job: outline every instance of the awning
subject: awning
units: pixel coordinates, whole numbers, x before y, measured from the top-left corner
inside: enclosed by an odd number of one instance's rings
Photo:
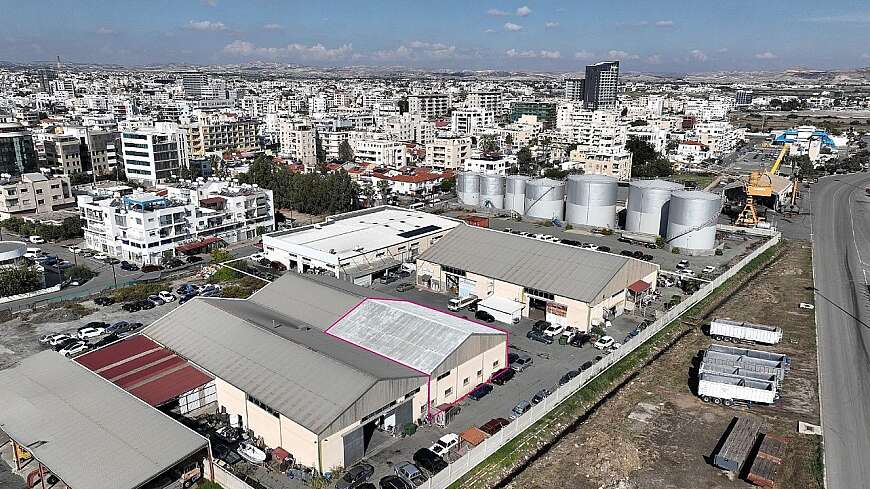
[[[118,342],[75,358],[75,361],[153,406],[159,406],[213,380],[211,376],[190,365],[186,360],[142,335],[134,335]]]
[[[478,304],[478,308],[485,308],[512,315],[520,312],[524,309],[524,304],[498,296],[493,295],[481,300]]]
[[[373,262],[357,265],[348,266],[343,268],[343,273],[352,278],[356,278],[401,266],[402,262],[392,257],[386,257]]]
[[[486,433],[476,427],[472,427],[460,433],[460,438],[468,443],[473,446],[476,446],[483,442],[487,437]]]
[[[630,285],[627,290],[637,294],[645,291],[650,288],[651,284],[646,282],[642,280],[638,280]]]
[[[183,253],[186,253],[204,248],[219,242],[223,242],[224,241],[220,238],[212,236],[212,237],[205,238],[200,241],[182,244],[176,247],[176,251]]]

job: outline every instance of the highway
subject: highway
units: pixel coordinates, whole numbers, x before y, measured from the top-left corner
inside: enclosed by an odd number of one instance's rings
[[[870,475],[870,368],[870,296],[866,280],[870,265],[870,197],[865,196],[864,187],[870,184],[870,175],[865,173],[822,178],[812,189],[812,221],[816,317],[818,332],[821,387],[820,391],[825,452],[826,487],[830,489],[846,489],[867,487]]]

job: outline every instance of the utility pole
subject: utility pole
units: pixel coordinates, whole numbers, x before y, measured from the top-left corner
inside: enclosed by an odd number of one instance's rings
[[[114,283],[114,286],[117,290],[118,286],[117,279],[116,275],[114,262],[112,262],[111,265]]]

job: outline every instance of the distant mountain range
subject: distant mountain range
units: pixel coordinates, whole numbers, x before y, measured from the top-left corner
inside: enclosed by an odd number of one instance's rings
[[[321,67],[269,62],[257,62],[223,65],[163,64],[132,66],[108,64],[71,63],[64,62],[61,68],[74,71],[89,71],[98,70],[139,72],[144,71],[165,72],[200,71],[221,74],[234,74],[248,77],[335,78],[402,78],[431,79],[554,80],[569,77],[583,77],[582,73],[487,70],[437,70],[413,68],[398,66],[367,66]],[[780,83],[793,84],[810,83],[833,84],[870,84],[870,67],[839,70],[817,70],[805,68],[795,68],[782,71],[723,71],[699,73],[676,73],[622,72],[621,77],[626,81],[709,83]],[[21,63],[0,61],[0,66],[9,69],[29,69],[54,66],[56,62]]]

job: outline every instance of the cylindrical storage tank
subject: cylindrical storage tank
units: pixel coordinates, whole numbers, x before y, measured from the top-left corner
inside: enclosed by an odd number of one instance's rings
[[[506,177],[506,183],[504,205],[504,209],[515,212],[521,215],[525,213],[525,192],[526,184],[530,177],[522,175],[510,175]]]
[[[504,209],[505,191],[505,177],[501,175],[482,175],[480,178],[480,206],[487,208],[500,209]]]
[[[471,172],[462,172],[457,174],[456,181],[456,191],[459,202],[466,205],[475,206],[480,206],[480,174]]]
[[[527,180],[525,190],[525,215],[529,217],[543,219],[556,219],[563,220],[564,216],[564,204],[565,182],[546,178]]]
[[[569,175],[566,188],[567,195],[565,217],[566,222],[573,225],[578,225],[611,228],[615,227],[616,217],[616,205],[618,180],[612,177],[601,175]]]
[[[660,180],[637,180],[630,182],[626,216],[626,231],[661,236],[665,236],[667,231],[669,200],[670,202],[672,192],[684,189],[683,185],[678,183]]]
[[[722,205],[721,195],[703,191],[675,191],[671,196],[666,242],[669,247],[674,247],[691,252],[700,252],[713,250],[715,246],[716,226]]]

